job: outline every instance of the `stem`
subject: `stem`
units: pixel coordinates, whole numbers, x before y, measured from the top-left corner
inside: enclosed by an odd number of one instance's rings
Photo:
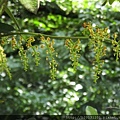
[[[56,36],[39,33],[29,32],[12,32],[10,33],[0,33],[0,38],[8,36],[19,35],[27,35],[40,36],[49,37],[53,39],[80,39],[87,40],[90,38],[87,36],[79,36],[75,37],[67,36]],[[105,42],[111,42],[111,39],[107,38],[106,37]]]
[[[43,34],[39,33],[25,32],[15,32],[13,33],[2,33],[0,34],[0,38],[3,37],[17,35],[27,35],[40,36],[48,37],[58,39],[88,39],[89,37],[80,36],[78,37],[62,36],[55,36]]]

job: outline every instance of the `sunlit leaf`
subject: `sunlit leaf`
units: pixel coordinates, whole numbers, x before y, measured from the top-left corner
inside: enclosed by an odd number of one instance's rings
[[[29,11],[35,14],[36,14],[39,7],[40,0],[19,0],[24,7]]]
[[[86,115],[98,115],[97,110],[94,108],[90,106],[87,106],[86,109]]]

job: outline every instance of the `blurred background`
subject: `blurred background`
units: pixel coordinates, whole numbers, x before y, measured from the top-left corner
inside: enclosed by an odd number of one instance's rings
[[[64,45],[64,39],[56,39],[54,47],[58,55],[57,61],[58,65],[57,78],[54,80],[50,79],[49,67],[46,58],[46,54],[44,49],[39,49],[40,55],[40,62],[39,67],[35,65],[32,55],[28,53],[29,59],[29,67],[27,71],[24,71],[24,67],[18,55],[18,51],[13,51],[10,45],[4,47],[8,60],[8,66],[10,67],[12,75],[12,79],[11,81],[4,71],[0,76],[0,115],[7,114],[7,115],[20,114],[28,114],[41,115],[45,114],[56,115],[61,115],[65,114],[70,115],[85,115],[85,109],[88,105],[93,107],[97,109],[99,114],[106,115],[116,115],[120,114],[120,62],[116,62],[113,51],[110,44],[107,43],[107,48],[108,52],[105,61],[100,77],[96,83],[94,83],[94,79],[91,74],[92,70],[91,56],[91,52],[88,48],[88,42],[86,39],[85,41],[81,39],[82,43],[82,50],[80,53],[79,65],[77,71],[74,71],[69,56],[69,52]],[[111,5],[108,4],[103,7],[101,2],[97,0],[45,0],[40,3],[40,7],[36,15],[28,11],[22,6],[18,0],[12,0],[7,3],[10,9],[16,18],[20,26],[22,31],[34,32],[41,33],[58,36],[83,36],[83,28],[82,24],[85,22],[91,22],[93,26],[98,26],[102,28],[108,27],[111,35],[115,32],[118,32],[118,41],[120,38],[120,12],[119,10],[120,6],[120,2],[115,2]],[[16,27],[13,21],[9,17],[5,12],[1,17],[0,22],[8,23],[15,27]],[[39,37],[35,37],[36,41],[35,40],[34,45],[40,45]]]

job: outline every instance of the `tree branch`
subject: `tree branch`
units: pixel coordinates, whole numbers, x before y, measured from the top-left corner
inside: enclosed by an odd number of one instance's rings
[[[31,36],[29,35],[36,36],[40,36],[43,37],[41,36],[48,37],[55,39],[89,39],[89,37],[81,36],[76,37],[66,36],[56,36],[43,34],[39,33],[27,32],[12,32],[10,33],[2,33],[0,34],[0,38],[8,36],[21,35],[26,35]]]

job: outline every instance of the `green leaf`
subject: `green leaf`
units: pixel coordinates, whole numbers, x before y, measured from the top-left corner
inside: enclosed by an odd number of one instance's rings
[[[109,4],[111,5],[115,0],[109,0]]]
[[[7,5],[8,0],[0,0],[0,16],[1,16],[5,9],[5,8]]]
[[[98,115],[97,110],[94,108],[90,106],[87,106],[86,109],[86,115]]]
[[[0,21],[0,33],[7,33],[12,31],[16,29],[12,28],[14,27],[5,23],[1,23]]]
[[[19,0],[24,7],[29,11],[35,14],[36,14],[39,7],[40,0]]]
[[[5,11],[14,22],[16,25],[18,29],[19,31],[20,29],[19,24],[18,23],[14,16],[11,12],[7,6],[5,9]]]

